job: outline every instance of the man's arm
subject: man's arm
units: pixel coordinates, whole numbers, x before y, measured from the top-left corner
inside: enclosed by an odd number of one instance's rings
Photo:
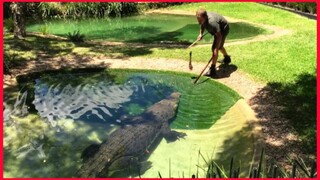
[[[201,40],[203,36],[204,31],[204,27],[201,25],[200,29],[200,33],[197,39],[197,40]]]

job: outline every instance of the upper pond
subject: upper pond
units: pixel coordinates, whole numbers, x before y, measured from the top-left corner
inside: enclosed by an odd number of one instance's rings
[[[155,14],[148,14],[144,15],[141,15],[129,17],[97,19],[65,20],[52,20],[27,26],[27,31],[32,32],[44,32],[65,37],[70,33],[77,31],[85,35],[85,38],[92,40],[103,40],[125,42],[154,43],[165,42],[188,43],[195,41],[199,33],[199,25],[196,20],[195,16],[177,15]],[[230,32],[226,41],[237,40],[247,38],[251,38],[261,34],[271,33],[267,30],[248,23],[240,22],[230,22]],[[198,43],[208,43],[212,42],[212,37],[208,35]]]

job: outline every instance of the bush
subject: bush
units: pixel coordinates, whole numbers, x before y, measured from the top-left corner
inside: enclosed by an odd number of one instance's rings
[[[164,8],[167,7],[175,5],[179,5],[183,4],[182,2],[178,2],[170,3],[169,2],[165,3],[160,3],[156,2],[158,3],[154,2],[155,3],[150,2],[152,3],[145,3],[145,5],[147,8],[148,9]]]
[[[10,70],[14,61],[16,60],[17,55],[15,54],[11,54],[5,51],[4,52],[4,59],[3,64],[4,62],[3,70],[4,74],[10,74]]]
[[[317,10],[317,6],[316,3],[310,2],[306,3],[294,2],[275,2],[271,4],[274,4],[279,5],[284,7],[288,7],[296,10],[309,13],[314,14],[316,14]]]
[[[13,19],[9,18],[7,19],[5,19],[4,22],[4,26],[7,31],[12,32],[14,31],[14,23]]]
[[[42,2],[44,3],[39,3],[38,6],[38,10],[41,17],[45,19],[47,18],[51,18],[56,16],[60,17],[62,14],[62,7],[61,9],[59,3],[48,3]]]
[[[81,34],[79,30],[77,31],[75,31],[71,34],[72,33],[68,32],[68,39],[73,42],[84,42],[84,39],[85,35]]]
[[[126,16],[134,14],[139,12],[139,7],[138,3],[117,2],[117,3],[113,2],[107,3],[73,3],[69,2],[63,3],[49,3],[45,2],[39,4],[39,9],[41,12],[43,18],[52,18],[56,17],[61,18],[61,17],[66,18],[73,18],[94,17],[99,18],[111,16]]]
[[[174,5],[182,4],[181,2],[169,3],[147,3],[125,2],[96,2],[92,3],[86,2],[88,3],[66,2],[45,2],[37,3],[39,2],[32,3],[28,2],[26,6],[27,10],[26,14],[28,18],[38,19],[61,18],[73,18],[73,19],[77,18],[92,17],[97,18],[121,16],[127,16],[136,14],[141,12],[141,11],[153,8],[162,8]],[[9,7],[10,3],[5,3],[5,14],[6,18],[11,16]]]
[[[268,163],[266,162],[265,151],[266,150],[262,149],[259,160],[255,162],[254,157],[250,163],[251,164],[249,169],[243,169],[248,175],[242,178],[288,178],[290,177],[295,178],[299,177],[300,178],[315,178],[317,174],[316,169],[316,160],[304,161],[302,158],[288,159],[292,166],[291,170],[287,171],[282,167],[274,160]],[[205,167],[200,167],[205,173],[207,178],[237,178],[241,177],[240,175],[241,167],[237,167],[235,165],[236,163],[233,157],[230,161],[229,168],[228,170],[211,159],[205,159],[199,150],[200,156],[206,164]],[[197,177],[194,174],[193,177]],[[240,165],[241,166],[241,162]]]

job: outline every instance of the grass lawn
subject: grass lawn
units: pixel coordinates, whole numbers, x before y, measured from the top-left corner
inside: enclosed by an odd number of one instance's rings
[[[262,5],[257,3],[192,3],[173,7],[173,9],[192,11],[196,11],[199,7],[203,7],[210,11],[215,11],[225,16],[239,19],[243,19],[251,22],[276,26],[292,30],[293,34],[276,39],[263,42],[258,42],[249,44],[232,46],[227,48],[228,53],[232,56],[234,63],[243,71],[249,74],[257,80],[268,82],[293,82],[297,76],[302,73],[306,73],[315,74],[316,58],[316,21],[301,17],[292,13]],[[184,59],[188,59],[188,52],[183,49],[157,49],[152,53],[147,56],[160,56]],[[198,47],[192,48],[193,56],[193,60],[206,62],[210,59],[211,52],[210,48]]]
[[[275,106],[278,106],[281,113],[290,120],[291,124],[300,135],[303,140],[305,146],[305,150],[314,153],[316,148],[316,48],[316,21],[308,19],[292,13],[256,3],[193,3],[172,7],[176,9],[191,11],[196,11],[199,7],[203,7],[210,11],[214,11],[226,16],[239,19],[243,19],[251,22],[280,27],[291,30],[292,34],[271,40],[242,45],[230,46],[226,49],[232,57],[232,61],[240,70],[256,80],[267,83],[266,88],[261,91],[261,104],[263,104],[263,96],[272,96],[276,98]],[[189,53],[182,49],[168,50],[157,49],[148,56],[163,56],[188,59],[180,55]],[[192,49],[194,57],[192,58],[197,61],[208,61],[211,55],[210,48],[196,47]]]

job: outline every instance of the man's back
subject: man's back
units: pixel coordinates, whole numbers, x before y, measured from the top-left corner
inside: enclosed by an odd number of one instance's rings
[[[228,21],[222,16],[216,13],[212,12],[207,12],[208,20],[204,25],[204,26],[210,34],[214,35],[217,32],[221,32],[225,27],[228,23]]]

